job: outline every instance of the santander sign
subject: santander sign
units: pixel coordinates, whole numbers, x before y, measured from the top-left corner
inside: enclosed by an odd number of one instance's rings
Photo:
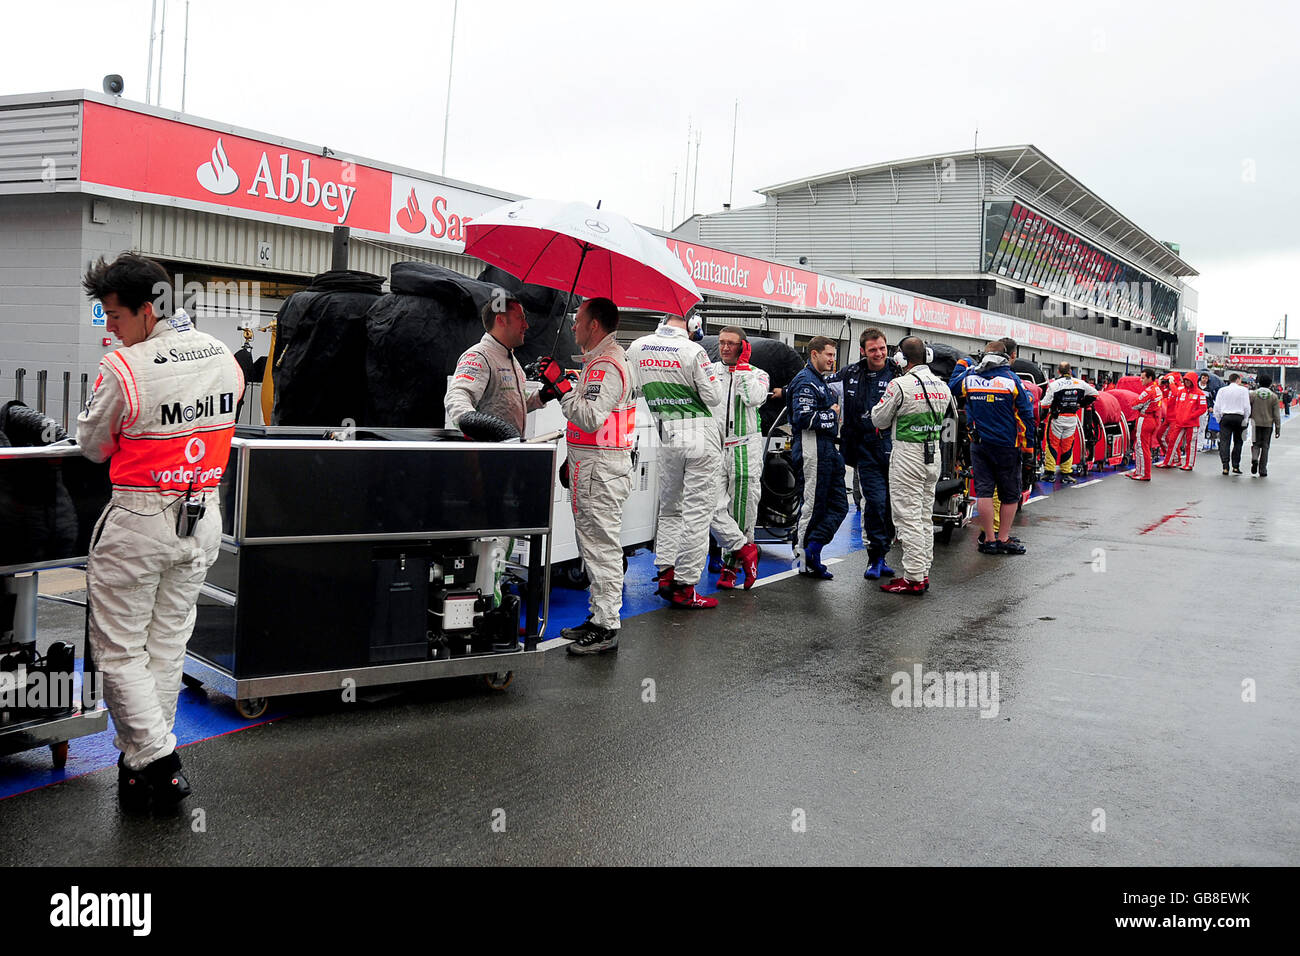
[[[330,180],[321,181],[311,174],[311,158],[302,158],[300,167],[295,163],[291,171],[289,153],[279,153],[278,178],[273,172],[267,152],[263,149],[247,195],[290,204],[298,203],[309,208],[318,207],[337,214],[337,224],[345,224],[357,190],[356,186]],[[218,137],[210,160],[196,169],[196,178],[201,188],[218,195],[229,195],[239,188],[240,178],[227,157],[222,139]]]
[[[252,183],[246,194],[290,204],[298,203],[309,208],[319,206],[325,210],[338,213],[337,223],[341,225],[346,222],[357,190],[357,186],[323,178],[318,180],[311,174],[311,158],[302,157],[300,168],[295,160],[292,171],[289,153],[279,153],[278,176],[273,173],[267,152],[262,151]]]

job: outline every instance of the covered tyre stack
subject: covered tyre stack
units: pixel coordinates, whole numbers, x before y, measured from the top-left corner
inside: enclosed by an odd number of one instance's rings
[[[56,458],[44,461],[33,461],[0,469],[0,565],[30,562],[56,558],[72,551],[78,539],[79,519],[72,499],[63,481],[61,464]],[[67,438],[67,433],[57,422],[16,399],[0,407],[0,456],[5,448],[45,446]]]
[[[390,273],[390,293],[375,300],[365,318],[366,344],[365,365],[370,394],[364,423],[374,426],[444,428],[444,400],[448,375],[452,374],[460,354],[484,334],[479,313],[495,287],[437,265],[415,262],[394,263]]]
[[[277,315],[275,352],[272,358],[275,388],[272,424],[299,426],[340,426],[348,420],[363,424],[367,406],[366,317],[371,306],[380,298],[383,278],[366,272],[337,270],[316,275],[308,288],[287,298]]]

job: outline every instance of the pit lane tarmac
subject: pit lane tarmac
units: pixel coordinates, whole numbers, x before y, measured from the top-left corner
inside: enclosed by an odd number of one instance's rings
[[[842,530],[833,582],[783,577],[750,592],[723,593],[716,612],[656,610],[648,574],[629,573],[629,609],[619,653],[588,660],[554,656],[498,694],[469,681],[439,681],[367,703],[317,696],[288,699],[284,718],[245,729],[222,696],[185,691],[183,710],[216,715],[182,752],[196,790],[182,817],[126,819],[115,810],[115,771],[73,764],[85,747],[75,740],[68,778],[51,787],[45,751],[0,759],[0,783],[29,790],[0,802],[0,850],[10,864],[637,864],[1295,864],[1300,858],[1300,765],[1294,728],[1300,706],[1300,647],[1295,640],[1300,556],[1300,508],[1293,483],[1300,452],[1286,435],[1273,446],[1270,478],[1222,477],[1214,453],[1203,453],[1194,473],[1158,471],[1150,484],[1114,477],[1041,496],[1026,506],[1016,526],[1030,552],[1021,558],[979,555],[970,528],[937,548],[931,591],[923,597],[884,595],[860,576],[866,564],[855,523]],[[769,551],[764,568],[768,577],[788,567],[784,551]]]

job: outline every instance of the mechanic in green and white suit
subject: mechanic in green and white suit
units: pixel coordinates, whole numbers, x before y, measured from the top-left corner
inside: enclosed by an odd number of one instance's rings
[[[760,495],[763,460],[763,439],[758,410],[769,396],[770,382],[767,372],[749,365],[750,347],[745,331],[738,327],[726,327],[719,334],[720,362],[714,363],[713,371],[726,386],[726,398],[714,413],[721,435],[725,479],[721,486],[718,506],[711,523],[711,531],[723,549],[724,566],[717,583],[718,588],[731,589],[736,587],[738,571],[743,570],[745,576],[744,589],[751,589],[757,578],[758,547],[754,542],[754,532]]]

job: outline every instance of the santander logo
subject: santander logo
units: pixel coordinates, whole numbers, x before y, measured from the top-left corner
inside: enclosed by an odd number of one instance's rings
[[[210,162],[200,165],[196,171],[196,179],[204,189],[218,195],[228,195],[239,188],[240,182],[238,175],[230,165],[220,137],[212,151]]]
[[[291,169],[289,153],[279,153],[279,171],[273,171],[267,152],[262,150],[251,185],[245,192],[249,196],[314,209],[318,207],[336,214],[339,225],[345,223],[358,187],[345,182],[318,179],[312,174],[311,157],[305,157]],[[227,157],[222,140],[218,138],[209,162],[196,168],[196,179],[202,188],[216,195],[229,195],[241,187],[240,178]],[[349,178],[345,164],[344,180]]]
[[[409,233],[418,234],[423,232],[427,224],[427,219],[420,209],[415,190],[412,186],[405,206],[396,214],[396,220],[401,229]]]

